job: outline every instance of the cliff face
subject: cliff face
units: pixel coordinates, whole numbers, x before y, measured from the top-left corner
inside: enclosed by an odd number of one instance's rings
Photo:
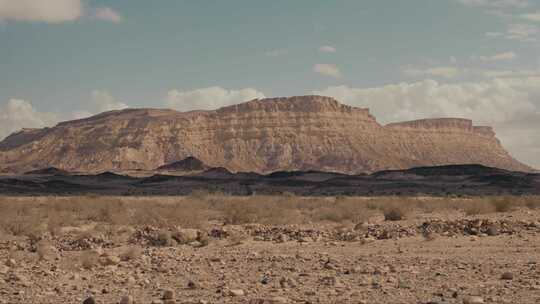
[[[474,126],[469,119],[432,119],[392,124],[381,126],[367,110],[344,105],[329,97],[313,96],[297,97],[256,100],[211,111],[195,111],[182,113],[171,110],[135,109],[107,112],[85,119],[61,123],[52,128],[24,130],[10,136],[0,143],[0,171],[17,173],[47,167],[55,167],[70,171],[95,172],[110,170],[130,170],[137,169],[152,170],[161,166],[193,156],[214,167],[224,167],[232,171],[252,171],[261,173],[279,170],[300,170],[311,169],[351,173],[371,172],[387,169],[400,169],[418,166],[473,163],[513,170],[527,171],[531,169],[513,159],[500,144],[491,128]]]

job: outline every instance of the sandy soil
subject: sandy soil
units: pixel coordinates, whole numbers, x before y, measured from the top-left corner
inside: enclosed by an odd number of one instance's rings
[[[152,243],[152,238],[161,239],[150,229],[133,228],[111,229],[110,242],[103,242],[101,236],[88,233],[84,240],[79,236],[82,230],[90,231],[93,226],[68,228],[50,240],[50,245],[39,247],[26,237],[3,236],[0,246],[0,303],[107,303],[387,303],[540,303],[540,210],[523,210],[468,217],[446,212],[410,215],[407,220],[387,222],[374,218],[356,228],[333,225],[275,226],[248,225],[238,226],[216,226],[206,241],[187,240],[185,244],[165,238],[165,243]],[[479,217],[484,220],[477,227],[497,226],[496,231],[483,229],[469,231]],[[426,222],[443,229],[433,233],[420,227]],[[72,238],[76,230],[79,238]]]

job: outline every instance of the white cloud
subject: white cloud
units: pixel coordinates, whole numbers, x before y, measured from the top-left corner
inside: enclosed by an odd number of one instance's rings
[[[313,70],[314,72],[322,75],[336,78],[340,78],[343,76],[342,75],[339,69],[336,65],[332,64],[318,64],[314,65]]]
[[[517,78],[494,79],[489,81],[452,84],[443,84],[433,80],[427,80],[411,83],[402,83],[366,89],[350,88],[345,86],[331,87],[316,93],[318,94],[332,96],[346,103],[353,105],[370,107],[379,118],[386,122],[415,119],[425,117],[453,116],[458,117],[466,117],[481,123],[509,122],[527,115],[540,109],[540,100],[533,99],[540,96],[540,77],[531,77],[523,79]]]
[[[109,111],[118,110],[122,110],[130,107],[125,103],[119,101],[109,93],[105,91],[95,90],[92,92],[91,101],[89,104],[89,108],[85,109],[81,109],[74,111],[69,115],[62,115],[66,120],[73,119],[80,119],[87,118],[100,113]]]
[[[48,126],[52,126],[58,122],[58,116],[52,113],[46,113],[40,112],[33,108],[30,102],[19,99],[11,99],[4,105],[0,105],[0,140],[12,133],[20,130],[24,128],[40,128]]]
[[[103,91],[96,90],[92,92],[92,100],[98,112],[103,112],[115,110],[120,110],[128,108],[128,105],[122,102],[117,100],[107,92]]]
[[[319,48],[319,52],[324,53],[335,53],[337,51],[335,47],[327,45],[326,46],[322,46]]]
[[[118,23],[122,22],[123,18],[119,13],[112,9],[108,7],[103,7],[105,8],[100,8],[95,11],[94,16],[97,19],[107,21],[114,23]]]
[[[226,106],[235,104],[259,98],[265,98],[264,94],[252,88],[246,88],[238,90],[228,90],[221,87],[210,87],[189,91],[172,90],[168,92],[166,99],[166,105],[171,108],[181,111],[204,110],[211,110]]]
[[[83,7],[80,0],[49,0],[45,1],[41,0],[0,0],[0,20],[29,21],[33,21],[55,23],[78,20],[82,15],[83,11]]]
[[[540,12],[536,12],[538,13],[526,14],[522,14],[521,17],[523,19],[530,21],[540,22]]]
[[[457,1],[467,6],[474,7],[499,8],[525,8],[530,6],[530,2],[527,0],[457,0]]]
[[[510,24],[507,29],[506,38],[514,40],[517,40],[525,42],[533,42],[537,40],[536,36],[540,31],[539,27],[535,25],[527,24]]]
[[[40,112],[35,109],[29,101],[14,98],[9,100],[5,105],[0,104],[0,140],[12,133],[20,130],[24,128],[41,128],[55,125],[58,122],[63,120],[78,119],[89,117],[97,113],[111,110],[124,109],[128,107],[125,103],[120,102],[106,92],[97,90],[92,93],[92,102],[90,105],[91,109],[73,111],[72,113],[60,113]]]
[[[88,111],[84,110],[76,110],[78,111],[73,111],[71,116],[72,118],[78,120],[76,119],[81,119],[89,117],[93,115],[95,115],[94,114]]]
[[[499,78],[485,81],[451,84],[445,84],[432,80],[426,80],[410,83],[402,83],[371,88],[353,88],[345,86],[330,87],[314,93],[320,95],[331,96],[345,103],[355,106],[368,107],[381,122],[385,123],[431,117],[462,117],[471,119],[477,124],[484,124],[494,126],[504,145],[518,158],[540,167],[540,157],[536,154],[530,152],[540,150],[540,140],[533,141],[529,136],[538,137],[536,133],[540,128],[540,75],[520,78]]]
[[[478,70],[478,73],[482,76],[489,78],[523,78],[536,77],[540,77],[540,70]]]
[[[280,56],[285,55],[288,53],[288,50],[284,49],[275,49],[266,52],[265,55],[271,57],[276,57]]]
[[[504,33],[500,32],[487,32],[486,31],[485,36],[489,38],[494,38],[503,37],[504,35]]]
[[[465,79],[470,80],[472,79],[481,80],[497,78],[513,78],[536,77],[540,77],[540,70],[528,69],[517,69],[513,70],[509,69],[493,69],[456,67],[444,67],[435,67],[423,69],[412,68],[410,67],[402,71],[406,76],[414,78],[421,78],[423,79],[433,77],[456,80],[457,79]],[[476,56],[471,59],[476,60]]]
[[[84,6],[81,0],[0,0],[0,21],[17,21],[34,22],[57,23],[75,21],[85,17],[119,23],[122,19],[121,15],[112,9],[107,7],[95,9],[89,8]]]
[[[435,67],[423,69],[419,69],[410,67],[405,69],[403,72],[406,76],[411,77],[435,77],[448,78],[448,79],[452,78],[456,78],[460,74],[460,70],[455,67],[449,67],[443,66],[445,67]]]
[[[503,52],[505,53],[501,53],[490,56],[481,56],[478,58],[482,61],[488,61],[486,62],[493,61],[507,61],[512,60],[518,57],[514,52]]]

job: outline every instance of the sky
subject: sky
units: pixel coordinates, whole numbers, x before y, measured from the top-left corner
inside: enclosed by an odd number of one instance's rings
[[[369,108],[381,124],[430,117],[459,117],[472,119],[476,125],[493,125],[500,140],[513,156],[530,165],[540,169],[540,41],[540,0],[274,0],[270,1],[244,0],[0,0],[0,139],[21,128],[52,126],[60,121],[84,117],[104,111],[134,107],[173,108],[182,111],[197,109],[212,109],[257,98],[315,94],[331,96],[346,104]]]

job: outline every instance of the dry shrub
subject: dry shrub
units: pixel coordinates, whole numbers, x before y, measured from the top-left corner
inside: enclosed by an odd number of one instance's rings
[[[388,207],[383,209],[383,214],[386,221],[399,221],[404,219],[406,214],[406,212],[404,208],[399,206],[390,206]]]
[[[477,199],[466,202],[463,208],[463,209],[466,215],[478,215],[490,213],[494,211],[494,207],[488,200],[484,199]]]
[[[356,223],[363,222],[368,219],[369,216],[372,212],[369,210],[364,202],[353,199],[338,197],[334,203],[330,203],[326,202],[325,206],[320,206],[316,211],[316,220],[323,221],[328,221],[338,223],[349,222]]]
[[[524,206],[530,209],[540,209],[540,198],[538,197],[528,197],[522,200],[524,201],[523,204]]]
[[[494,208],[496,212],[507,212],[511,210],[512,208],[512,203],[510,198],[502,197],[504,198],[493,198],[491,201],[491,203]]]
[[[406,215],[410,212],[413,207],[418,203],[417,199],[408,198],[388,197],[384,197],[382,198],[372,199],[366,203],[368,208],[371,210],[377,210],[383,214],[386,221],[397,221],[405,219]]]
[[[224,224],[237,225],[251,223],[255,221],[255,211],[252,205],[246,202],[236,201],[230,202],[225,202],[222,207],[221,211],[223,215]]]
[[[41,241],[37,244],[36,248],[36,252],[38,256],[39,260],[47,260],[51,259],[56,256],[55,251],[55,249],[51,243],[47,241]]]
[[[81,225],[96,223],[100,233],[112,240],[119,234],[118,227],[133,227],[152,226],[169,232],[179,227],[186,228],[205,229],[212,224],[208,221],[220,221],[226,224],[237,225],[252,223],[275,225],[300,224],[322,222],[329,222],[341,224],[365,222],[374,212],[382,213],[387,220],[402,220],[412,209],[427,212],[436,212],[442,210],[462,210],[469,215],[510,211],[513,207],[540,208],[540,197],[519,197],[433,198],[381,197],[375,198],[339,197],[300,197],[288,194],[271,196],[257,195],[246,197],[235,197],[217,193],[196,192],[186,197],[174,197],[130,198],[89,196],[69,197],[14,198],[0,197],[0,231],[7,235],[24,236],[37,240],[44,233],[49,232],[55,236],[64,227],[81,227]],[[120,242],[133,233],[128,231],[118,238]]]
[[[175,242],[172,236],[170,231],[161,230],[156,236],[153,240],[153,245],[156,246],[170,247],[175,245]]]
[[[123,261],[130,261],[138,259],[142,256],[142,248],[138,246],[129,246],[126,250],[119,255],[120,259]]]
[[[233,231],[227,239],[228,241],[228,246],[237,246],[243,244],[248,238],[248,236],[244,233],[240,231]]]
[[[210,238],[207,232],[200,232],[198,236],[198,240],[200,243],[202,248],[203,247],[208,246],[210,242]]]
[[[85,251],[81,252],[79,257],[80,265],[85,269],[91,269],[99,265],[99,256],[96,252],[92,251]]]

